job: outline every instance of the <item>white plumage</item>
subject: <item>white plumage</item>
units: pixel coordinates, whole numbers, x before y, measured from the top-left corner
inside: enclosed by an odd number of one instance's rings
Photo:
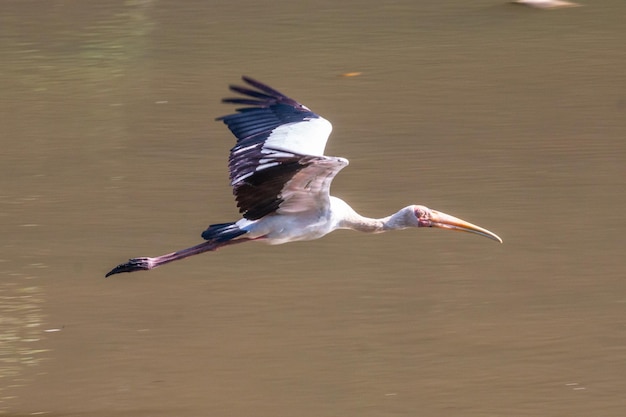
[[[330,122],[322,117],[315,119],[304,120],[299,122],[294,122],[280,126],[274,129],[266,141],[264,147],[270,148],[281,151],[291,152],[303,155],[322,156],[324,153],[325,147],[332,130],[332,126]]]

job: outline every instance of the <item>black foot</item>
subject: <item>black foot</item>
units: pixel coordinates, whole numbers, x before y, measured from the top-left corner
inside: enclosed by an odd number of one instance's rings
[[[131,259],[126,263],[118,265],[105,275],[105,278],[115,274],[127,272],[132,272],[142,270],[147,270],[151,269],[150,260],[152,259],[145,257],[135,258]]]

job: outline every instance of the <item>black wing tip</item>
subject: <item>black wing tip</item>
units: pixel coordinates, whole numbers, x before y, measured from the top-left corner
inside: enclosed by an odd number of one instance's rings
[[[285,103],[297,108],[308,110],[307,108],[300,103],[266,84],[246,75],[242,75],[241,79],[249,86],[256,90],[232,84],[229,85],[229,89],[234,92],[248,97],[247,100],[255,99],[259,102],[254,104],[250,103],[240,102],[245,98],[226,98],[221,101],[225,103],[246,104],[264,107],[279,103]]]
[[[242,75],[241,78],[241,80],[250,85],[254,86],[255,84],[258,85],[264,85],[264,84],[257,80],[251,77],[246,75]]]
[[[228,88],[232,91],[240,94],[249,95],[250,93],[255,94],[260,94],[269,96],[273,98],[287,98],[284,94],[278,91],[266,84],[246,75],[241,76],[242,81],[249,86],[260,91],[251,90],[247,87],[243,87],[235,84],[230,84]]]
[[[284,94],[276,90],[268,85],[248,76],[242,75],[242,80],[249,85],[273,96],[277,96],[287,98]]]

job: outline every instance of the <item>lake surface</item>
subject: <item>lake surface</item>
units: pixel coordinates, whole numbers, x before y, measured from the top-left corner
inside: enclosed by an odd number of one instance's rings
[[[623,416],[626,409],[626,275],[625,247],[626,131],[626,1],[589,1],[581,8],[541,11],[489,0],[406,1],[230,2],[136,0],[67,2],[3,1],[0,22],[0,415],[176,417],[218,416],[303,417],[343,416],[533,416]],[[243,73],[256,78],[299,100],[335,124],[326,154],[348,157],[352,164],[336,178],[332,191],[366,216],[383,217],[408,204],[423,204],[486,227],[505,239],[502,245],[480,237],[437,230],[414,230],[371,236],[343,230],[318,241],[273,247],[252,243],[192,258],[151,271],[103,279],[107,270],[133,256],[154,256],[196,244],[206,225],[238,219],[228,181],[227,154],[235,139],[215,118],[234,110],[219,101]]]

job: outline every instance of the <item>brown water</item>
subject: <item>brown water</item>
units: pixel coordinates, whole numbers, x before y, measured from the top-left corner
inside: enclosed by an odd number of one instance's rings
[[[0,13],[0,411],[9,416],[360,416],[625,416],[626,410],[626,264],[624,257],[626,161],[626,1],[594,1],[581,8],[546,12],[489,1],[296,2],[125,1],[6,1]],[[206,225],[238,218],[228,185],[225,157],[234,140],[224,126],[211,120],[232,110],[218,102],[241,74],[249,74],[291,95],[331,120],[336,126],[326,153],[350,158],[352,164],[336,180],[333,191],[365,215],[382,216],[415,202],[465,218],[503,236],[503,246],[479,237],[433,230],[413,230],[374,237],[340,231],[319,241],[274,247],[251,244],[201,256],[152,271],[103,279],[104,273],[127,257],[160,254],[195,244]],[[363,72],[360,77],[340,77],[345,72]]]

